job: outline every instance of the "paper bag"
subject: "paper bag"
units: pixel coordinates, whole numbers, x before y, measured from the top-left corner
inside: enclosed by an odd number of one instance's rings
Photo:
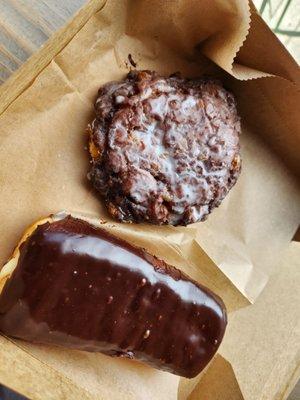
[[[85,24],[81,22],[74,37],[74,21],[71,34],[64,30],[71,42],[49,47],[51,59],[41,50],[41,58],[35,59],[36,70],[42,71],[36,76],[27,71],[23,85],[18,75],[18,88],[14,88],[14,78],[3,87],[12,90],[13,95],[0,93],[2,100],[0,122],[0,176],[1,198],[0,255],[2,263],[6,260],[25,227],[40,217],[63,209],[90,213],[106,219],[113,225],[114,232],[143,246],[177,266],[221,295],[230,311],[242,307],[257,298],[277,266],[280,254],[286,248],[298,225],[299,195],[295,178],[299,158],[297,130],[300,120],[293,110],[299,95],[295,86],[297,76],[295,64],[264,25],[251,6],[252,27],[247,38],[250,21],[250,9],[246,1],[222,0],[207,1],[157,0],[126,1],[109,0],[104,4],[95,0],[89,3],[88,12],[92,14]],[[181,71],[184,76],[199,76],[204,73],[220,78],[236,95],[243,124],[242,146],[243,170],[240,179],[224,202],[205,222],[183,227],[157,227],[146,225],[121,225],[111,221],[103,206],[87,182],[86,175],[89,165],[84,129],[93,117],[93,103],[98,87],[107,81],[123,78],[129,69],[128,58],[129,52],[140,68],[154,69],[163,74]],[[137,363],[113,359],[101,355],[62,350],[0,338],[1,342],[0,356],[6,365],[0,362],[0,376],[3,381],[33,398],[44,398],[45,391],[53,398],[71,397],[125,399],[173,399],[177,397],[178,377],[154,370]],[[8,372],[15,364],[16,356],[22,361],[12,376]],[[264,55],[256,40],[261,43],[268,40]],[[272,56],[264,63],[269,47],[273,50]],[[47,376],[46,382],[38,379],[39,371]],[[260,36],[251,32],[259,27]]]

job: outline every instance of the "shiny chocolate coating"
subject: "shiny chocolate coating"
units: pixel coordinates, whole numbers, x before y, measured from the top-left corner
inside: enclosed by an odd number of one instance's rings
[[[17,266],[0,295],[0,331],[7,335],[26,340],[39,343],[60,345],[81,350],[101,352],[113,356],[121,356],[136,359],[147,363],[157,368],[189,378],[196,376],[207,364],[216,352],[223,337],[227,321],[226,313],[223,302],[206,288],[191,280],[180,271],[151,255],[141,248],[136,247],[110,234],[103,229],[97,228],[84,221],[69,216],[61,220],[40,225],[20,247],[20,254]]]

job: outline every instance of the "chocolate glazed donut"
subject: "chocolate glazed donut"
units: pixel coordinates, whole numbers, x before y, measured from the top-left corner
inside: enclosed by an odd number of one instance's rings
[[[61,219],[49,219],[37,226],[21,244],[16,255],[9,263],[15,262],[15,266],[0,295],[0,331],[7,335],[33,342],[58,345],[87,351],[100,352],[112,356],[120,356],[140,360],[160,369],[189,378],[196,376],[207,364],[216,352],[223,337],[227,321],[226,312],[222,300],[206,288],[190,279],[179,270],[151,255],[143,249],[134,246],[83,220],[68,216]]]
[[[96,190],[103,196],[110,214],[120,222],[145,222],[156,224],[184,225],[205,220],[215,207],[219,206],[239,177],[241,166],[239,138],[241,126],[233,94],[226,90],[219,81],[202,77],[198,79],[185,79],[177,75],[163,77],[152,71],[131,71],[123,81],[107,83],[100,88],[95,104],[95,119],[88,127],[91,159],[91,168],[88,176]]]

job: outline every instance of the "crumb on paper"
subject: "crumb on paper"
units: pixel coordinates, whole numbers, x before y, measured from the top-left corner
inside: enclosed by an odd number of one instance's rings
[[[128,60],[131,65],[135,68],[137,67],[137,64],[133,59],[132,55],[129,53],[128,56]]]

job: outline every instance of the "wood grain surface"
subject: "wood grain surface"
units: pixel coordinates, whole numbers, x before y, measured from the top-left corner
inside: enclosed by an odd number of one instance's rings
[[[76,11],[87,1],[85,0],[0,0],[0,83],[4,82],[16,69],[25,62],[27,58],[43,45],[48,38],[69,19],[73,16]]]
[[[16,70],[39,48],[40,48],[55,31],[66,23],[74,14],[87,0],[0,0],[0,85]],[[281,41],[285,44],[296,59],[300,60],[300,38],[299,34],[300,20],[300,0],[254,0],[255,5],[263,11],[263,16],[272,28],[279,29],[277,33]],[[289,400],[300,400],[300,383],[290,395]],[[293,33],[291,34],[282,34],[279,30]]]

